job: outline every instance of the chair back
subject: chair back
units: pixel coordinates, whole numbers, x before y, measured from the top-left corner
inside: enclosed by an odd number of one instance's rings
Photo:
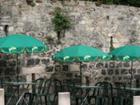
[[[42,93],[43,89],[44,82],[44,78],[40,78],[32,82],[36,83],[35,84],[35,86],[33,86],[33,93],[39,94]]]
[[[47,102],[48,100],[49,105],[56,105],[56,104],[58,101],[58,92],[61,92],[62,91],[61,86],[61,82],[59,80],[53,79],[52,79],[53,78],[46,80],[44,84],[44,87],[42,95],[43,93],[47,98]]]
[[[54,79],[53,82],[54,82],[55,92],[62,92],[62,84],[60,80],[56,79]]]
[[[73,88],[75,87],[75,83],[71,80],[67,80],[63,82],[64,84],[63,89],[64,91],[68,91],[72,93],[74,91]]]
[[[60,92],[62,91],[62,88],[61,81],[60,81],[56,79],[48,79],[46,80],[45,81],[43,86],[43,90],[42,93],[45,94],[50,94]]]
[[[94,91],[94,95],[97,96],[112,96],[113,95],[113,91],[112,84],[108,82],[99,82],[94,85],[98,87],[99,88],[95,88]]]
[[[115,83],[114,94],[116,94],[116,96],[125,96],[126,94],[126,85],[123,83],[117,83],[119,82]]]

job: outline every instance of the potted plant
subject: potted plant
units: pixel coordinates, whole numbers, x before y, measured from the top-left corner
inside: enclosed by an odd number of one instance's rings
[[[71,25],[71,22],[69,17],[65,14],[64,15],[64,11],[62,11],[62,9],[57,7],[56,9],[55,7],[54,13],[54,17],[52,19],[52,23],[54,27],[54,30],[57,34],[58,43],[61,43],[61,41],[60,41],[62,37],[66,36],[65,35],[65,31],[69,29],[70,29]]]
[[[27,4],[33,6],[35,6],[35,0],[26,0]]]

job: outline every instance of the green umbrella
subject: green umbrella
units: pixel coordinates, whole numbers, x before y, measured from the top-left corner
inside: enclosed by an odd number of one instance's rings
[[[44,52],[48,50],[48,47],[41,41],[31,36],[29,36],[22,34],[12,34],[10,35],[9,35],[5,37],[0,38],[0,51],[1,53],[12,54],[16,54],[17,56],[17,63],[18,61],[18,55],[24,53],[35,53]],[[18,80],[18,63],[17,65],[17,82]]]
[[[73,45],[75,46],[71,46],[63,49],[58,52],[53,56],[53,60],[60,62],[79,62],[81,66],[81,62],[85,62],[94,61],[100,59],[105,59],[107,55],[107,54],[101,51],[100,49],[91,47],[90,46],[82,45]],[[82,77],[81,67],[80,69],[80,76],[82,79],[81,75]]]
[[[126,45],[115,49],[111,52],[110,53],[111,57],[112,55],[112,59],[117,60],[127,61],[131,61],[131,86],[132,86],[133,72],[132,73],[133,65],[133,61],[138,60],[140,60],[140,46],[134,45]]]
[[[140,58],[140,46],[132,45],[128,45],[124,46],[114,49],[110,54],[116,58],[116,59],[125,61],[128,60],[139,60]]]
[[[36,53],[43,52],[49,49],[48,48],[43,42],[42,42],[37,39],[33,38],[32,36],[28,36],[23,34],[12,34],[14,35],[9,35],[0,39],[0,52],[10,54],[20,54],[25,52],[32,53]]]
[[[73,45],[75,46],[71,46],[63,49],[56,53],[53,57],[53,58],[55,61],[64,62],[85,62],[94,61],[98,59],[102,59],[106,58],[107,54],[101,51],[100,49],[91,47],[90,46],[82,45]]]

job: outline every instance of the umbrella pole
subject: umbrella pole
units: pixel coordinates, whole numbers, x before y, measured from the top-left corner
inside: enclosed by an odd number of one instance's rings
[[[18,63],[19,61],[18,56],[20,55],[16,54],[16,61],[17,59],[16,68],[16,73],[17,71],[16,77],[18,83],[19,81],[19,70]],[[17,86],[18,90],[17,89],[18,94],[17,92],[18,95],[18,99],[20,94],[19,86],[18,84],[18,88]]]
[[[82,85],[82,69],[81,68],[82,62],[80,62],[80,85]]]
[[[17,72],[16,77],[18,83],[19,81],[19,77],[18,72],[19,74],[18,65],[19,59],[18,58],[18,54],[16,54],[16,62],[17,60],[16,65],[16,74]]]
[[[131,70],[130,68],[131,72],[130,70],[131,74],[131,79],[130,77],[131,81],[130,79],[130,85],[132,88],[133,78],[133,61],[131,61]]]

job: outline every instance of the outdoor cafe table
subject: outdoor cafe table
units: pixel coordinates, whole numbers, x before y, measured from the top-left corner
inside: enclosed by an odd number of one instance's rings
[[[12,97],[17,95],[17,99],[18,99],[21,97],[19,96],[26,92],[29,92],[29,88],[28,90],[27,86],[32,85],[30,86],[35,85],[35,83],[31,81],[27,81],[21,82],[22,81],[17,82],[19,81],[14,82],[16,81],[12,81],[10,82],[4,82],[4,85],[7,86],[12,86],[13,87],[15,91],[12,95]],[[7,90],[7,94],[9,91],[10,90]],[[9,104],[9,99],[8,102]],[[25,86],[26,84],[26,88]]]
[[[93,85],[75,85],[75,88],[78,88],[84,90],[91,90],[103,88],[104,87],[101,87]],[[140,92],[140,88],[126,87],[125,87],[125,90],[130,91],[132,93],[132,97],[133,96],[137,95],[137,92]],[[87,101],[88,94],[87,94],[83,100],[84,101],[82,102],[83,104],[86,99]],[[119,88],[113,87],[111,88],[113,89],[117,89]],[[120,88],[120,89],[124,89],[124,88]]]
[[[76,88],[89,89],[102,88],[102,87],[97,86],[93,85],[75,85]],[[127,87],[125,87],[126,90],[135,91],[140,91],[140,88]],[[113,89],[118,89],[115,87],[113,87]],[[122,89],[123,89],[123,88],[122,87]]]
[[[83,98],[82,103],[81,101],[80,105],[84,105],[84,102],[89,99],[87,99],[87,98],[89,94],[88,95],[88,91],[93,90],[93,92],[95,88],[96,89],[100,88],[100,87],[92,85],[75,85],[74,87],[78,89],[81,89],[85,91],[86,92],[84,97]],[[72,87],[71,84],[70,87]],[[78,102],[75,103],[78,104]]]
[[[133,94],[133,96],[137,95],[137,92],[140,92],[140,88],[135,88],[133,87],[129,88],[131,87],[127,87],[124,89],[131,91]],[[140,94],[139,93],[139,95],[140,95]]]
[[[28,85],[34,85],[35,83],[31,81],[23,81],[25,82],[18,81],[20,82],[16,81],[18,82],[12,81],[10,82],[6,82],[3,84],[7,86],[11,85],[9,86],[13,86],[17,87],[18,91],[18,96],[19,94],[19,90],[21,85],[22,87],[22,89],[26,87],[23,86]]]
[[[18,82],[13,81],[9,82],[4,82],[5,85],[11,85],[18,86],[31,85],[36,84],[31,81],[26,81],[22,82],[20,81]]]
[[[92,85],[75,85],[76,88],[86,89],[90,89],[103,88],[98,86]],[[139,90],[140,92],[140,88],[129,87],[125,87],[125,90],[128,90],[133,92],[134,93],[138,92]],[[112,87],[114,89],[118,89],[116,87]],[[123,89],[122,87],[121,89]]]

